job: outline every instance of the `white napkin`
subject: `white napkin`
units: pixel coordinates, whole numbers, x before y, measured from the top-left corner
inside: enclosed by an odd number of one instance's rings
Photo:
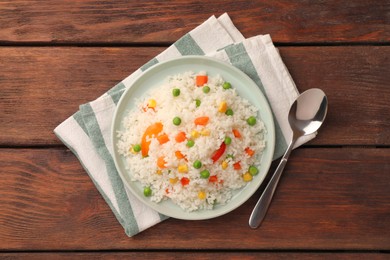
[[[144,205],[127,190],[116,170],[113,160],[113,146],[110,139],[110,128],[116,105],[125,89],[148,68],[160,62],[186,55],[205,55],[219,59],[231,64],[243,71],[256,82],[260,89],[266,96],[274,113],[276,136],[275,159],[281,156],[287,148],[286,140],[290,140],[292,134],[287,120],[287,116],[290,106],[299,94],[294,83],[269,35],[261,35],[246,39],[242,35],[233,24],[229,16],[226,13],[217,18],[213,16],[184,36],[163,52],[126,78],[96,100],[80,106],[80,110],[60,124],[54,131],[58,137],[78,158],[86,171],[124,228],[127,235],[132,236],[158,223],[167,218]],[[299,140],[296,147],[313,138],[315,134]]]

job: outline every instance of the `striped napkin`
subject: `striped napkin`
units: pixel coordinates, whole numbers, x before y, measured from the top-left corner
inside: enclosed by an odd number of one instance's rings
[[[287,148],[286,140],[290,140],[291,132],[287,119],[289,108],[299,94],[294,83],[269,35],[261,35],[246,39],[243,36],[233,24],[229,16],[226,13],[217,18],[213,16],[181,38],[171,46],[94,101],[81,105],[79,110],[53,130],[57,136],[78,158],[86,171],[124,228],[127,235],[132,236],[158,223],[167,218],[146,206],[142,203],[127,190],[116,170],[113,159],[113,145],[110,139],[110,129],[113,116],[116,106],[124,90],[128,87],[147,69],[160,62],[186,55],[204,55],[216,58],[231,64],[243,71],[255,82],[268,99],[274,114],[276,133],[276,143],[274,159],[280,157]],[[296,147],[314,137],[313,135],[299,141]]]

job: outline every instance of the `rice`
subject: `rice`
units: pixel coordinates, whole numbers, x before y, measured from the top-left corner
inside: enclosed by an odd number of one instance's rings
[[[122,123],[123,130],[118,132],[117,150],[126,159],[127,169],[132,181],[138,181],[145,187],[144,194],[156,203],[168,199],[188,212],[201,209],[211,209],[218,204],[225,204],[231,199],[233,190],[240,189],[256,177],[259,160],[266,145],[264,139],[265,127],[258,115],[257,108],[238,95],[234,87],[223,87],[225,82],[221,76],[204,76],[207,81],[203,86],[196,86],[197,76],[206,74],[206,72],[186,72],[182,74],[170,76],[159,86],[151,90],[140,100],[136,100],[136,108],[129,111]],[[247,122],[250,117],[256,117],[256,123],[251,125]],[[202,124],[195,124],[196,118],[203,118]],[[175,117],[180,118],[181,122],[174,122]],[[207,93],[206,84],[210,88]],[[209,121],[204,122],[207,116]],[[230,110],[234,112],[229,114]]]

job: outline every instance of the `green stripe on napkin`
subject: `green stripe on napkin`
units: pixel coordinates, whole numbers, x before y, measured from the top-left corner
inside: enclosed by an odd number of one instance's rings
[[[144,71],[156,64],[160,62],[155,58],[152,59],[140,68],[142,72],[143,71]]]
[[[125,85],[121,82],[120,82],[108,91],[107,94],[110,95],[114,103],[116,104],[118,103],[121,96],[122,96],[123,92],[125,89]]]
[[[257,72],[243,44],[239,43],[234,45],[228,46],[223,50],[228,54],[231,64],[233,65],[245,73],[255,82],[262,92],[266,98],[269,104],[268,98],[260,77]],[[275,137],[276,135],[275,144],[275,149],[273,158],[275,159],[280,157],[285,152],[287,148],[287,144],[278,122],[275,117],[274,113],[272,110],[274,120],[275,128]]]
[[[124,185],[116,169],[115,164],[111,155],[105,143],[104,139],[94,112],[90,104],[86,104],[79,107],[83,116],[83,120],[88,130],[89,128],[89,135],[101,157],[105,160],[108,174],[118,205],[120,213],[124,222],[126,233],[132,234],[138,232],[138,226],[129,201],[126,193]]]
[[[205,53],[203,51],[189,33],[188,33],[176,42],[175,41],[174,45],[181,54],[182,55],[205,55]]]

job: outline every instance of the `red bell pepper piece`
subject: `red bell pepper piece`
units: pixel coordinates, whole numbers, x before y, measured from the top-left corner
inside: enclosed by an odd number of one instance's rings
[[[184,177],[182,179],[181,177],[181,181],[180,179],[182,186],[185,186],[189,184],[190,182],[190,180],[188,178]]]
[[[226,145],[223,141],[222,144],[220,146],[218,150],[216,150],[216,151],[211,158],[213,161],[214,164],[224,153],[226,149]]]
[[[209,181],[209,182],[214,183],[216,183],[218,181],[218,177],[214,175],[215,176],[210,176]]]

